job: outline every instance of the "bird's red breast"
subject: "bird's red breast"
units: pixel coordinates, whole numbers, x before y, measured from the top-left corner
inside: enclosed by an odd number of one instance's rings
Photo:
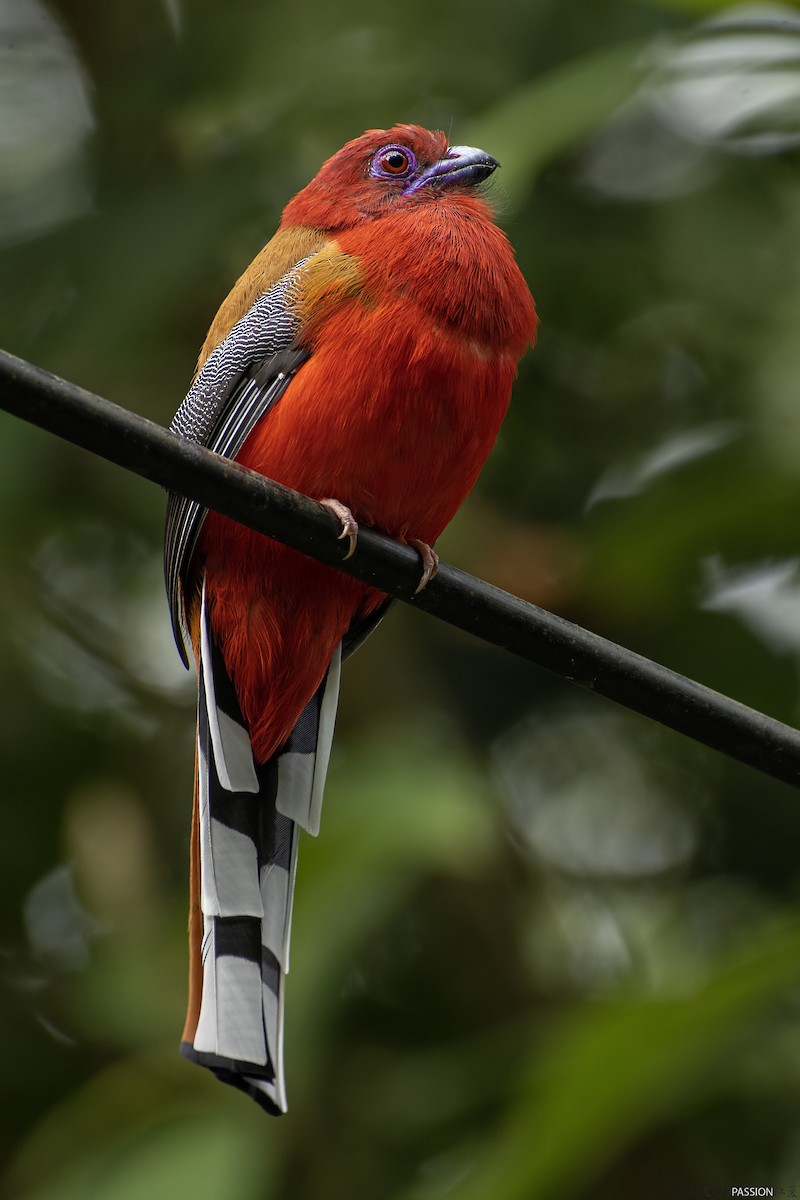
[[[237,457],[239,462],[315,498],[334,497],[349,507],[358,521],[397,537],[434,542],[473,487],[505,414],[519,358],[536,334],[534,305],[505,235],[497,228],[469,173],[460,182],[434,172],[452,171],[445,137],[410,125],[365,134],[325,163],[316,179],[287,206],[280,230],[239,282],[212,325],[200,365],[261,292],[305,258],[292,285],[290,303],[300,325],[297,340],[311,352],[277,405],[259,422]],[[376,607],[384,598],[373,589],[214,514],[208,514],[200,545],[211,621],[249,724],[256,758],[263,762],[283,742],[325,673],[333,651],[356,614]],[[390,171],[406,150],[418,173],[393,181]]]

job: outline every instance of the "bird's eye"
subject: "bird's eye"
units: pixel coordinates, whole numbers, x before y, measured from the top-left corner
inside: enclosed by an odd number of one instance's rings
[[[395,175],[401,174],[407,170],[409,163],[408,155],[398,149],[394,149],[386,152],[380,157],[380,165],[382,169],[388,173]]]
[[[413,154],[408,148],[397,145],[391,145],[383,148],[376,153],[373,159],[370,172],[374,177],[391,178],[408,178],[416,168],[416,160]]]

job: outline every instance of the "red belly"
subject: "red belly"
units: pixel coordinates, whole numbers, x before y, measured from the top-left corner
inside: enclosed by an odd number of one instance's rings
[[[515,364],[507,359],[491,360],[453,335],[434,330],[421,337],[405,301],[375,309],[353,303],[326,321],[325,336],[278,403],[251,434],[237,461],[314,498],[334,497],[350,507],[358,521],[400,538],[411,537],[433,544],[469,492],[493,444],[508,403]],[[375,608],[383,597],[373,589],[214,514],[208,514],[201,543],[211,621],[238,692],[258,760],[265,760],[281,745],[324,676],[332,654],[357,612]]]

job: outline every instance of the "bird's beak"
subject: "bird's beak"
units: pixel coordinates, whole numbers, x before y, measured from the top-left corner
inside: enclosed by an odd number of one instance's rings
[[[411,194],[425,187],[432,186],[443,188],[461,184],[469,186],[477,185],[489,177],[500,165],[496,159],[479,148],[464,146],[456,146],[450,148],[443,158],[434,163],[408,184],[403,194]]]

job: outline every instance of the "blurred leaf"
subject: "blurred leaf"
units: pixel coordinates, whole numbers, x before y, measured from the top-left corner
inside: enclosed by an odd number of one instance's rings
[[[760,8],[767,15],[770,9],[776,10],[779,6],[763,3],[759,5],[748,6],[741,0],[655,0],[659,7],[666,9],[672,9],[690,13],[701,14],[723,11],[727,9],[734,10],[739,9],[751,15]],[[787,6],[796,5],[796,0],[781,0],[781,4]],[[654,0],[639,0],[650,7]]]
[[[625,1149],[658,1122],[702,1099],[713,1083],[714,1071],[742,1038],[752,1037],[754,1021],[797,984],[800,955],[800,919],[796,918],[782,926],[766,928],[711,976],[705,986],[692,996],[585,1006],[564,1017],[538,1043],[519,1094],[503,1127],[464,1185],[451,1191],[452,1200],[484,1200],[488,1196],[502,1196],[504,1200],[553,1200],[568,1194],[573,1196]]]
[[[167,1072],[151,1055],[149,1059],[126,1059],[99,1075],[82,1091],[50,1113],[25,1141],[6,1180],[7,1191],[22,1200],[140,1200],[168,1197],[172,1200],[265,1200],[262,1148],[252,1134],[260,1114],[248,1110],[243,1117],[233,1109],[216,1111],[176,1104],[174,1082],[180,1077],[170,1063]]]
[[[530,188],[542,167],[559,154],[572,149],[606,121],[634,91],[641,79],[637,62],[642,50],[641,42],[603,50],[572,61],[509,94],[496,107],[468,125],[469,140],[476,145],[488,147],[503,167],[500,187],[515,201],[519,201]]]

